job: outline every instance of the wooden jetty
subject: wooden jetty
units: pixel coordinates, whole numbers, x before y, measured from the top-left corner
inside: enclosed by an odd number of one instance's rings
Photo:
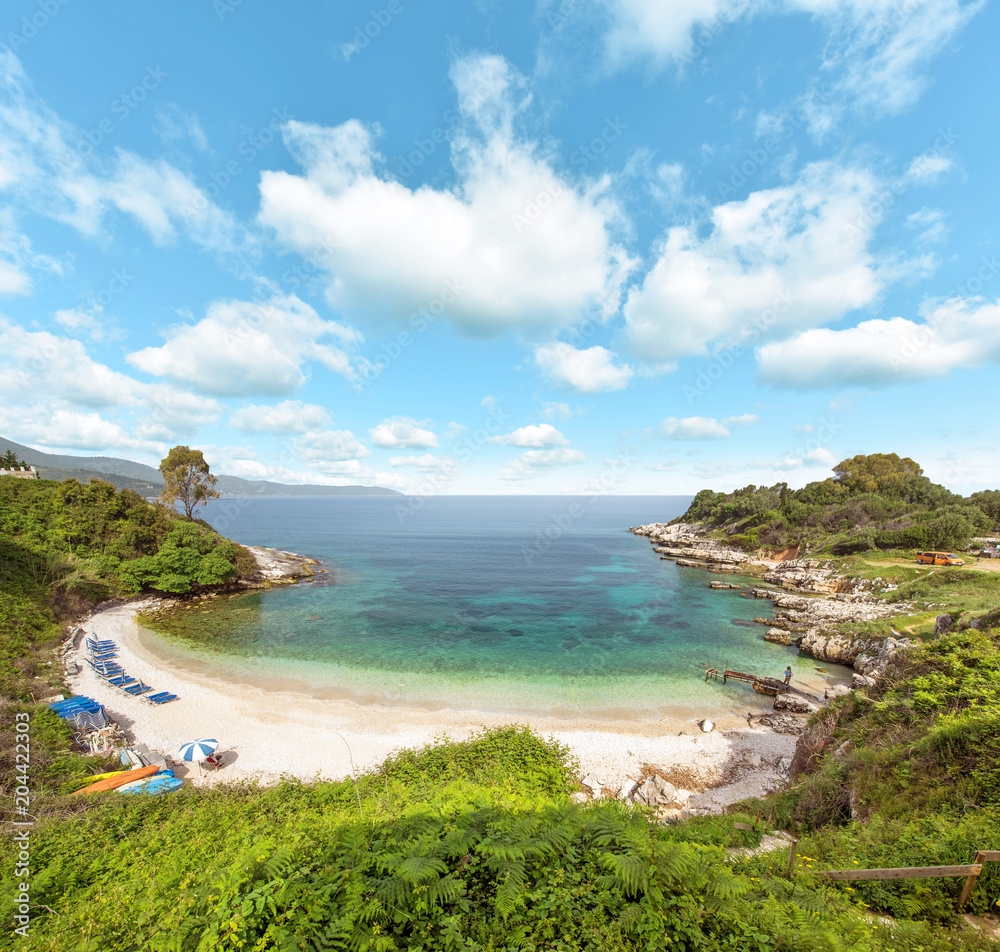
[[[820,699],[813,695],[785,683],[780,679],[757,675],[728,669],[728,663],[723,670],[712,668],[707,669],[705,677],[706,681],[721,678],[724,684],[729,680],[734,680],[750,684],[757,693],[771,697],[776,697],[780,694],[791,693],[802,697],[815,703],[819,703]]]

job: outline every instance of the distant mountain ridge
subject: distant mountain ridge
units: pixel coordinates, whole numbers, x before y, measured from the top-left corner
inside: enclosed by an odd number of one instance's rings
[[[144,496],[159,494],[164,481],[158,470],[148,465],[120,458],[97,456],[86,457],[46,453],[0,436],[0,455],[10,450],[27,463],[36,467],[40,477],[60,481],[72,477],[83,483],[93,479],[102,479],[120,488],[129,488]],[[401,495],[396,491],[384,487],[305,485],[284,484],[265,480],[248,480],[234,476],[218,474],[217,490],[223,495]]]

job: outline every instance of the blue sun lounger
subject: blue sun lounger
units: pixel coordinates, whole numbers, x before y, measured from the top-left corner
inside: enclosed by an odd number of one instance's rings
[[[136,683],[125,686],[121,689],[134,696],[140,695],[150,691],[151,687],[138,679]]]
[[[96,702],[92,698],[85,696],[73,696],[49,704],[50,708],[54,710],[59,710],[70,707],[78,706],[84,704],[95,704]]]
[[[159,704],[166,703],[173,700],[178,699],[177,695],[165,691],[154,695],[147,695],[144,699]]]
[[[123,676],[107,679],[107,682],[113,686],[125,689],[133,684],[138,683],[136,679],[128,675],[121,675]]]

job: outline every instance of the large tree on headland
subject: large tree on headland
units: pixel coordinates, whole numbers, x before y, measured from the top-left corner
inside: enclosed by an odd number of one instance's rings
[[[909,458],[901,458],[896,454],[877,454],[859,455],[841,462],[833,468],[836,481],[853,493],[873,493],[888,496],[905,495],[909,486],[922,476],[923,471],[917,463]]]
[[[188,519],[193,519],[193,513],[196,507],[203,504],[209,499],[218,497],[219,493],[214,488],[217,478],[210,473],[209,466],[200,450],[193,450],[186,446],[175,446],[161,462],[159,468],[165,482],[164,488],[160,495],[160,501],[169,506],[180,502]]]

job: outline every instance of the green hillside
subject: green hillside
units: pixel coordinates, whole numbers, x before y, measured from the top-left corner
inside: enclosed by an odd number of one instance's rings
[[[974,536],[995,532],[1000,525],[1000,490],[977,492],[966,498],[930,481],[914,461],[891,454],[874,454],[847,459],[834,468],[834,476],[793,491],[784,482],[768,487],[749,486],[727,493],[704,490],[698,493],[686,513],[674,521],[702,523],[732,543],[749,550],[799,548],[803,554],[845,555],[873,550],[906,549],[965,549]]]
[[[5,714],[0,756],[3,817],[12,819],[16,773],[14,714],[28,714],[31,725],[30,939],[16,935],[19,895],[11,888],[0,892],[1,933],[14,947],[55,952],[149,950],[681,950],[769,952],[972,952],[996,947],[955,916],[961,878],[837,883],[817,876],[824,869],[965,864],[981,849],[1000,849],[1000,610],[982,614],[980,630],[967,627],[936,638],[901,660],[874,688],[839,699],[815,716],[797,751],[795,783],[787,790],[720,815],[664,824],[647,812],[618,802],[574,803],[577,768],[567,748],[519,726],[486,731],[464,744],[441,739],[421,751],[402,751],[355,781],[187,789],[165,797],[67,797],[85,778],[106,770],[105,761],[79,753],[64,722],[35,701],[61,682],[51,649],[68,617],[98,599],[150,588],[181,592],[231,579],[245,570],[243,550],[200,525],[102,483],[81,484],[0,480],[0,706]],[[799,838],[793,878],[787,878],[788,848],[753,856],[727,856],[728,847],[754,847],[775,827]],[[1000,875],[988,865],[967,907],[982,917],[1000,902]],[[8,835],[0,843],[6,883],[20,847]]]

